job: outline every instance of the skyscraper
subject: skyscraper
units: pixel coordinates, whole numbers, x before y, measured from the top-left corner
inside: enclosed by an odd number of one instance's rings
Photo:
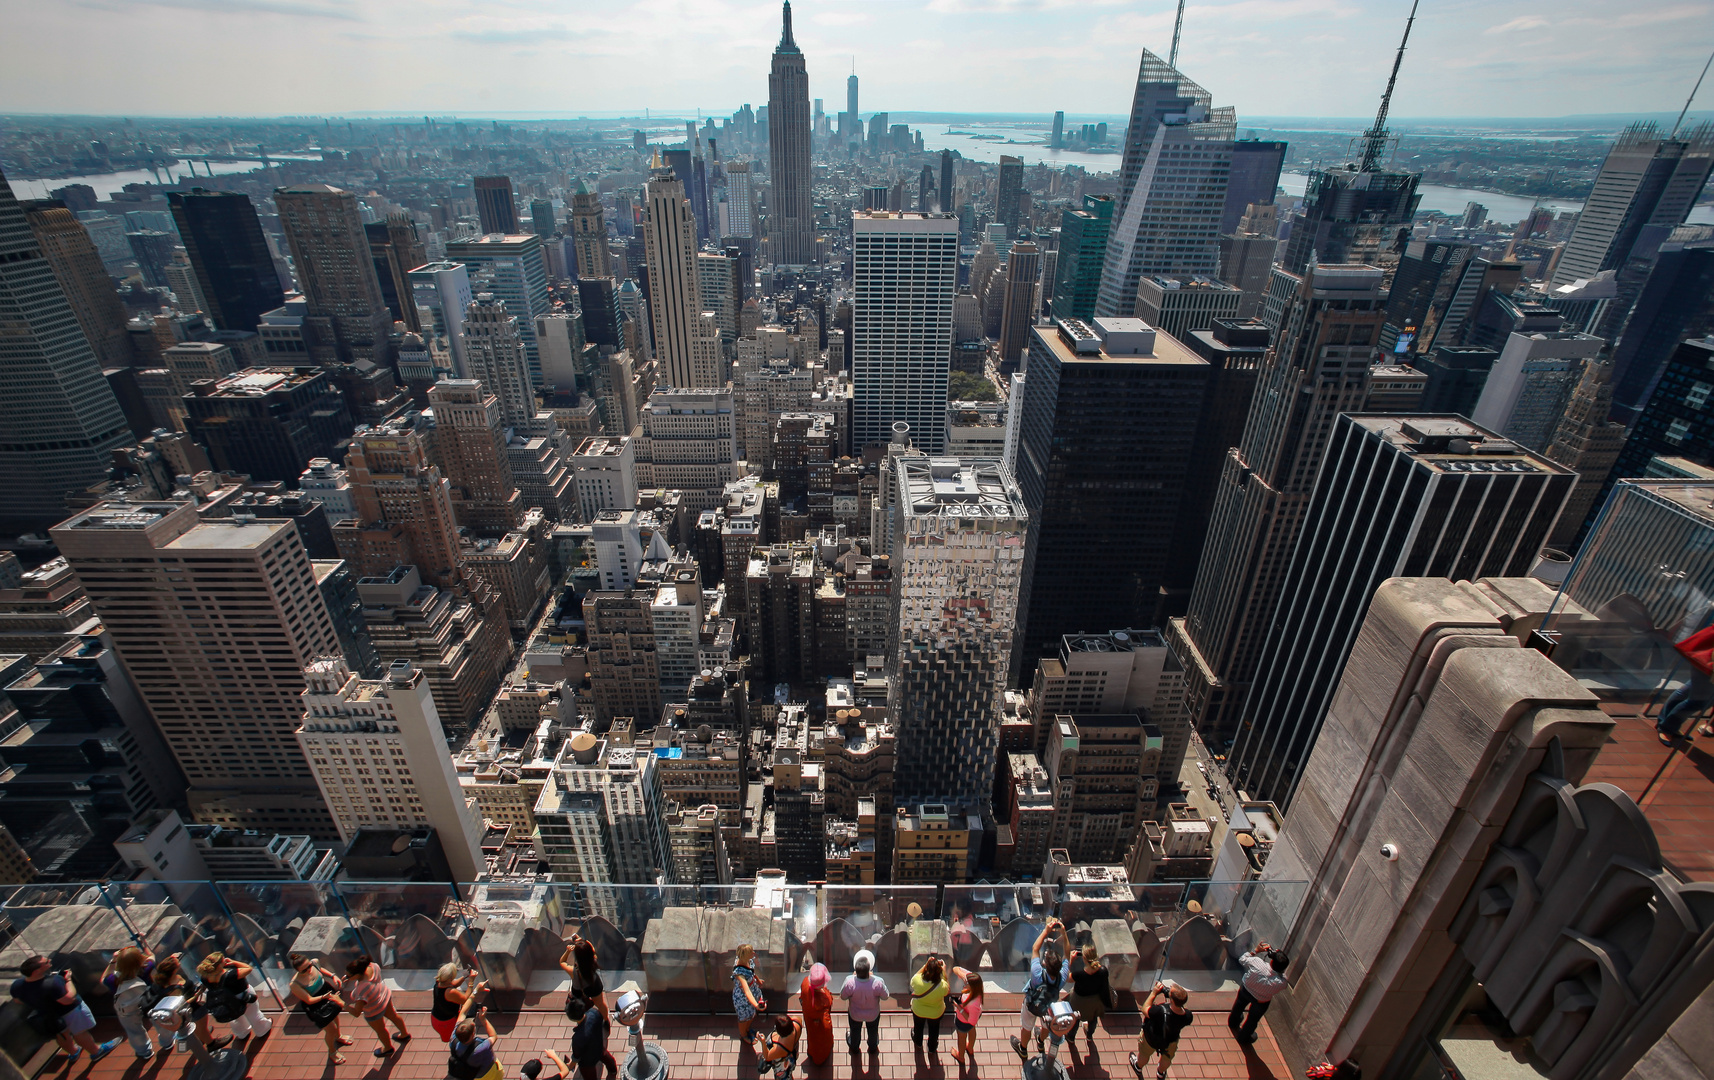
[[[1575,480],[1571,472],[1457,417],[1341,415],[1334,425],[1302,528],[1289,561],[1263,647],[1255,685],[1246,702],[1226,768],[1234,786],[1284,806],[1290,802],[1376,588],[1389,577],[1442,577],[1457,581],[1527,576]]]
[[[848,120],[842,118],[841,129],[841,134],[847,136],[851,135],[859,121],[859,81],[853,70],[847,81],[847,112]]]
[[[1179,509],[1210,366],[1177,341],[1133,319],[1059,320],[1054,328],[1033,327],[1022,401],[1015,476],[1032,524],[1018,644],[1018,671],[1027,673],[1042,656],[1052,654],[1062,635],[1139,624],[1152,615],[1160,588],[1167,583]]]
[[[0,450],[0,532],[22,532],[46,528],[65,514],[67,492],[80,491],[106,478],[111,465],[110,450],[129,443],[132,437],[118,402],[102,374],[101,365],[4,177],[0,174],[0,324],[8,328],[0,338],[0,368],[6,376],[0,390],[0,429],[8,434]]]
[[[423,437],[413,419],[406,416],[354,434],[347,457],[347,471],[358,516],[334,528],[340,555],[360,577],[386,574],[400,564],[415,566],[423,580],[440,588],[459,583],[457,521],[448,480],[428,456]]]
[[[1218,241],[1237,121],[1232,107],[1212,108],[1210,95],[1145,49],[1121,171],[1120,196],[1115,207],[1096,306],[1099,316],[1130,317],[1142,275],[1218,274]]]
[[[447,243],[447,259],[465,264],[476,292],[490,292],[505,304],[508,312],[518,318],[518,330],[533,385],[541,384],[539,349],[535,336],[535,317],[552,312],[546,264],[541,239],[532,233],[499,236],[486,235]]]
[[[1320,266],[1302,278],[1276,270],[1279,281],[1293,285],[1275,347],[1259,375],[1240,443],[1229,451],[1217,486],[1205,545],[1187,616],[1170,621],[1169,639],[1187,671],[1187,700],[1192,720],[1210,746],[1219,752],[1233,735],[1237,707],[1251,684],[1281,580],[1336,416],[1363,408],[1384,311],[1383,271],[1368,266]]]
[[[1714,240],[1695,242],[1669,242],[1663,245],[1612,350],[1613,419],[1631,424],[1653,393],[1659,378],[1679,342],[1714,332]]]
[[[998,348],[1001,362],[1017,365],[1027,348],[1034,323],[1036,289],[1042,257],[1040,247],[1028,240],[1015,243],[1009,256],[1007,282]]]
[[[1232,233],[1251,204],[1273,204],[1288,144],[1284,142],[1246,139],[1234,143],[1220,230],[1222,234]]]
[[[1110,195],[1084,195],[1081,209],[1067,208],[1062,215],[1058,253],[1051,299],[1051,312],[1055,318],[1092,319],[1099,288],[1115,201]]]
[[[790,0],[784,0],[782,37],[773,55],[769,84],[768,126],[771,192],[768,236],[772,263],[784,265],[806,265],[815,262],[815,228],[812,196],[811,137],[807,74],[804,57],[792,37]]]
[[[1416,343],[1433,340],[1439,323],[1446,313],[1454,291],[1462,279],[1465,265],[1480,253],[1479,245],[1457,241],[1424,240],[1409,242],[1398,265],[1390,292],[1381,344],[1384,350],[1393,351],[1402,337],[1410,335],[1405,345],[1396,349],[1401,354],[1417,352]]]
[[[355,194],[320,183],[275,190],[275,201],[293,259],[294,273],[309,308],[302,329],[310,359],[319,364],[370,361],[385,366],[392,319],[379,284]]]
[[[243,369],[215,382],[201,381],[184,400],[186,430],[207,449],[217,469],[247,474],[258,482],[294,482],[311,459],[333,457],[339,444],[352,433],[353,420],[328,374],[311,367],[267,367]]]
[[[891,439],[895,422],[908,423],[913,444],[936,455],[945,449],[947,390],[952,339],[952,311],[959,252],[957,219],[949,214],[930,215],[870,211],[853,213],[854,285],[851,360],[853,390],[851,446],[854,450]]]
[[[754,234],[754,209],[750,167],[748,162],[730,162],[725,167],[727,185],[726,224],[724,235],[741,238],[751,238]]]
[[[939,198],[938,211],[946,214],[954,213],[953,200],[953,187],[954,175],[953,152],[949,149],[942,149],[940,161]]]
[[[408,275],[415,305],[429,312],[428,321],[421,326],[424,338],[439,337],[454,362],[452,366],[458,377],[468,377],[463,324],[465,313],[473,297],[467,269],[462,263],[440,260],[413,269]]]
[[[338,835],[295,734],[301,720],[302,668],[317,656],[340,654],[340,644],[297,529],[291,520],[238,517],[200,520],[195,503],[187,502],[112,502],[75,515],[51,530],[56,543],[78,576],[191,786],[186,799],[199,822],[333,839]]]
[[[670,170],[654,174],[647,184],[647,206],[644,229],[654,347],[666,384],[682,390],[713,385],[698,381],[693,367],[692,340],[697,335],[697,322],[703,308],[700,296],[695,222],[681,182]]]
[[[486,234],[514,234],[519,232],[518,221],[512,184],[508,176],[497,175],[493,176],[478,176],[473,178],[473,189],[477,205],[481,230]]]
[[[1598,354],[1605,344],[1602,339],[1573,331],[1511,333],[1488,376],[1470,419],[1479,425],[1536,452],[1544,452],[1581,377],[1585,363]]]
[[[303,670],[302,723],[295,734],[343,839],[348,843],[359,829],[410,829],[426,826],[435,830],[455,880],[472,880],[485,869],[482,857],[483,824],[474,799],[466,800],[447,748],[447,738],[424,672],[407,660],[395,661],[380,680],[363,679],[340,658],[325,656],[312,660]]]
[[[1050,148],[1056,150],[1062,148],[1065,115],[1063,111],[1055,111],[1050,141]]]
[[[1551,285],[1559,286],[1594,277],[1598,272],[1623,266],[1648,225],[1674,226],[1683,223],[1714,168],[1714,124],[1703,123],[1680,135],[1677,131],[1663,137],[1654,123],[1643,121],[1627,126],[1609,150],[1572,235],[1554,269]]]
[[[480,536],[497,538],[518,527],[524,511],[507,452],[502,407],[492,391],[478,380],[441,380],[429,388],[428,397],[435,414],[434,458],[448,480],[458,524]]]
[[[1582,376],[1568,402],[1552,438],[1542,455],[1576,473],[1577,479],[1547,543],[1561,551],[1576,551],[1576,540],[1627,439],[1624,425],[1608,420],[1613,398],[1612,362],[1585,362]]]
[[[578,278],[604,278],[612,276],[612,262],[602,208],[597,194],[589,191],[580,179],[573,193],[570,221],[575,247]]]
[[[425,247],[418,235],[415,222],[403,213],[388,214],[386,220],[367,223],[364,227],[381,292],[394,321],[401,321],[414,331],[421,330],[408,272],[427,263]]]
[[[1382,167],[1390,136],[1386,123],[1392,95],[1415,13],[1414,3],[1375,121],[1364,134],[1361,161],[1338,168],[1310,170],[1301,215],[1292,227],[1283,267],[1294,274],[1303,274],[1312,263],[1363,263],[1390,267],[1403,251],[1420,197],[1416,192],[1420,175],[1387,170]]]
[[[508,310],[508,306],[490,293],[480,293],[465,311],[464,328],[467,361],[471,378],[480,381],[498,400],[504,427],[528,430],[536,412],[536,403],[521,339],[521,320]]]
[[[1003,691],[1008,681],[1029,521],[1017,484],[997,461],[930,457],[909,453],[897,458],[891,561],[899,581],[894,593],[898,648],[890,663],[890,700],[898,741],[897,797],[903,801],[942,802],[970,808],[991,803]]]
[[[83,223],[69,209],[51,202],[25,203],[25,214],[32,232],[102,368],[129,367],[133,361],[133,351],[127,329],[128,315],[114,288],[100,254]]]
[[[995,198],[995,220],[1006,226],[1006,239],[1016,239],[1018,235],[1023,190],[1023,161],[1019,157],[1002,155],[999,161],[998,189]]]

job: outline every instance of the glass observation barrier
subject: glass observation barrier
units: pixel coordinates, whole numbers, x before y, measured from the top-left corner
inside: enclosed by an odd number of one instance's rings
[[[841,981],[858,950],[870,950],[891,991],[904,990],[910,974],[932,953],[982,974],[991,991],[1020,993],[1028,977],[1032,947],[1051,916],[1063,922],[1071,947],[1096,946],[1117,988],[1143,992],[1161,976],[1198,991],[1235,987],[1238,955],[1259,941],[1283,942],[1304,897],[1304,881],[1180,882],[1089,887],[1004,883],[937,886],[802,886],[764,875],[754,884],[702,887],[510,883],[441,884],[328,881],[169,881],[15,886],[0,892],[0,969],[12,971],[31,953],[50,957],[56,970],[67,968],[96,1013],[112,1012],[100,978],[114,951],[139,943],[159,956],[180,952],[187,968],[215,949],[255,966],[257,989],[285,1007],[292,952],[316,959],[337,973],[360,954],[372,957],[399,991],[428,991],[441,964],[458,961],[488,980],[499,1008],[559,1007],[543,998],[570,983],[557,964],[574,932],[593,943],[609,991],[631,986],[651,993],[651,1012],[718,1013],[731,1011],[730,971],[740,944],[754,947],[758,974],[771,994],[791,995],[810,962],[824,962]],[[39,1042],[14,1001],[0,1015],[0,1042],[19,1061]]]
[[[1566,565],[1566,575],[1534,641],[1564,670],[1605,701],[1633,705],[1652,720],[1667,710],[1681,733],[1707,714],[1714,692],[1705,669],[1690,660],[1714,614],[1714,484],[1655,479],[1617,482],[1575,558]]]

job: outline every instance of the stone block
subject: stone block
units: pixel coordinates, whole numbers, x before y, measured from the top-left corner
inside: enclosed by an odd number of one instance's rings
[[[1367,837],[1374,859],[1392,869],[1386,880],[1400,884],[1407,891],[1414,887],[1434,854],[1439,840],[1456,812],[1447,799],[1443,785],[1437,785],[1419,770],[1407,754],[1394,770],[1393,785],[1381,803]],[[1379,846],[1388,843],[1395,844],[1399,855],[1395,862],[1387,863],[1377,855]],[[1395,892],[1395,900],[1402,905],[1408,896]]]
[[[784,922],[775,918],[769,910],[757,908],[735,908],[723,910],[710,910],[704,925],[703,944],[705,968],[705,987],[711,995],[729,993],[732,987],[731,973],[736,961],[738,945],[749,944],[755,951],[755,972],[768,990],[782,995],[788,992],[788,974],[795,972],[797,956],[793,953]]]
[[[530,926],[522,913],[498,912],[481,916],[481,937],[478,947],[478,969],[494,991],[524,991],[535,966],[527,945]]]
[[[1332,908],[1329,926],[1343,935],[1362,969],[1367,970],[1379,953],[1398,918],[1402,904],[1396,900],[1386,870],[1378,869],[1371,864],[1369,855],[1359,854]],[[1326,941],[1326,931],[1316,946],[1318,950]],[[1384,867],[1390,866],[1376,856],[1372,857]]]
[[[693,907],[668,907],[647,923],[642,948],[642,963],[649,991],[706,991],[707,979],[702,953],[702,940],[705,909]]]
[[[1130,926],[1123,919],[1097,919],[1091,924],[1090,935],[1102,964],[1109,969],[1111,986],[1119,991],[1132,987],[1139,970],[1139,952]]]
[[[952,953],[951,933],[945,922],[939,919],[916,919],[908,928],[910,955],[907,969],[914,974],[930,956],[939,956],[944,963],[949,963]]]
[[[358,956],[353,942],[348,936],[349,924],[344,918],[335,916],[315,916],[306,921],[287,951],[298,953],[321,964],[338,973],[343,973],[346,963]]]

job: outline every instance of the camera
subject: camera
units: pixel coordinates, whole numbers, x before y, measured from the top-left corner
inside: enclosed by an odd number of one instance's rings
[[[1389,862],[1398,860],[1399,854],[1399,849],[1397,845],[1389,842],[1381,845],[1380,850],[1380,854],[1382,858]]]

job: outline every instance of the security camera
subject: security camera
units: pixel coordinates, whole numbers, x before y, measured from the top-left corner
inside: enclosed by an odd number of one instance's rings
[[[1387,862],[1396,861],[1399,857],[1399,849],[1397,845],[1389,842],[1380,846],[1380,854]]]

